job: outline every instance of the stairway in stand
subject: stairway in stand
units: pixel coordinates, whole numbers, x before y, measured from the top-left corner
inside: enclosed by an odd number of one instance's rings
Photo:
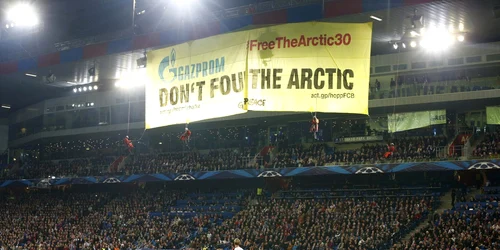
[[[122,167],[124,162],[125,162],[126,157],[124,156],[120,156],[110,165],[109,170],[110,173],[118,172],[118,170]]]
[[[451,156],[455,156],[453,155],[459,156],[463,156],[463,152],[462,151],[464,147],[464,146],[471,137],[471,134],[469,133],[461,133],[459,134],[458,134],[450,145],[448,149],[448,155]]]
[[[263,156],[267,155],[272,151],[274,147],[272,146],[266,146],[262,148],[259,154],[263,157]]]

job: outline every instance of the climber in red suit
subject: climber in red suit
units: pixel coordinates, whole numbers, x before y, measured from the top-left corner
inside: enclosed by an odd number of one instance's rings
[[[396,149],[395,148],[394,143],[391,143],[387,146],[388,150],[384,155],[384,158],[388,158],[392,156]]]
[[[318,118],[314,115],[311,121],[310,132],[313,133],[314,137],[314,139],[318,139],[317,137],[317,133],[319,130],[319,122],[320,122]]]
[[[132,151],[134,148],[134,147],[131,140],[130,140],[128,136],[126,136],[123,141],[128,150],[129,153],[132,153]]]
[[[185,132],[180,136],[180,140],[185,142],[187,144],[189,142],[191,134],[191,132],[188,128],[187,126],[185,129]]]

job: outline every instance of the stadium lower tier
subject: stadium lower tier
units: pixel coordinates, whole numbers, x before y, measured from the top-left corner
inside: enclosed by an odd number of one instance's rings
[[[57,191],[32,190],[2,195],[1,208],[5,215],[0,218],[0,243],[3,248],[42,249],[175,249],[186,247],[197,249],[231,249],[231,242],[238,237],[242,241],[244,249],[350,249],[354,247],[364,249],[387,249],[394,242],[418,225],[436,206],[443,188],[415,188],[402,189],[339,190],[317,189],[278,191],[270,192],[265,190],[258,193],[253,190],[228,190],[193,192],[163,189],[137,188],[115,192],[77,192],[73,190]],[[356,192],[364,197],[337,196],[343,192]]]
[[[500,195],[500,187],[484,187],[483,192],[485,194],[476,195],[472,202],[458,202],[454,204],[452,208],[441,213],[435,213],[422,228],[411,234],[408,240],[402,242],[394,245],[394,250],[405,249],[498,249],[500,242],[500,210],[498,206],[498,198]],[[487,197],[485,203],[481,200]]]
[[[466,171],[456,176],[451,172],[430,172],[426,174],[411,173],[398,175],[333,175],[248,179],[219,179],[198,181],[158,182],[141,181],[103,185],[71,185],[35,187],[27,188],[13,185],[0,189],[0,210],[4,213],[0,218],[0,248],[7,249],[218,249],[230,250],[235,239],[241,240],[243,249],[293,249],[297,250],[370,249],[496,249],[500,230],[498,199],[500,195],[500,179],[497,171]]]

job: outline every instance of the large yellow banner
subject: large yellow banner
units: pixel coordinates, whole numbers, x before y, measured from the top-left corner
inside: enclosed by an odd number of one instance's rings
[[[148,74],[150,81],[146,87],[146,128],[151,128],[192,122],[244,113],[248,110],[259,111],[279,111],[312,112],[368,114],[368,93],[372,27],[372,23],[352,24],[309,22],[308,23],[286,24],[220,35],[186,43],[148,53]]]
[[[146,87],[146,129],[176,124],[182,124],[214,118],[228,116],[247,112],[237,105],[243,101],[246,88],[245,77],[247,58],[246,48],[248,37],[246,32],[237,32],[193,41],[167,48],[149,52],[147,56],[148,63],[147,69],[150,80]]]
[[[353,24],[309,22],[307,23],[288,24],[257,29],[249,31],[250,35],[248,50],[248,87],[249,110],[272,111],[293,111],[368,114],[369,77],[372,29],[372,23]]]

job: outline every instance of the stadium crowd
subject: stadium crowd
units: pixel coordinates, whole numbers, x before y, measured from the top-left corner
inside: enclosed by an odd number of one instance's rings
[[[388,146],[381,144],[365,144],[358,149],[348,150],[343,150],[335,148],[323,143],[315,143],[308,147],[301,145],[290,145],[272,149],[264,153],[260,152],[255,148],[243,147],[239,148],[211,150],[205,153],[194,149],[181,152],[159,153],[138,153],[128,157],[123,164],[115,169],[109,167],[116,157],[98,155],[94,157],[55,161],[46,161],[32,160],[4,170],[0,175],[1,179],[14,178],[21,178],[28,179],[53,177],[99,176],[110,173],[135,174],[172,173],[187,173],[199,171],[210,171],[244,169],[299,167],[322,166],[327,164],[334,165],[367,164],[394,162],[395,163],[438,160],[446,143],[446,137],[435,136],[437,137],[419,137],[397,138],[386,143],[395,143],[395,150],[390,157],[383,157],[388,150]]]
[[[198,152],[194,151],[179,153],[164,153],[151,155],[149,154],[139,155],[126,164],[122,172],[131,173],[141,173],[145,174],[160,173],[184,173],[198,171],[210,171],[234,169],[245,169],[249,167],[250,160],[254,158],[256,151],[249,148],[240,148],[238,149],[232,149],[212,150],[206,154],[202,154]]]
[[[174,190],[140,188],[127,192],[75,192],[71,190],[44,192],[31,190],[24,193],[2,194],[0,207],[5,215],[0,218],[0,247],[8,249],[177,249],[189,246],[196,249],[207,248],[213,249],[217,248],[230,249],[230,242],[236,238],[242,239],[242,246],[246,249],[333,249],[340,247],[347,249],[375,249],[383,246],[387,247],[402,232],[419,221],[433,208],[434,198],[426,196],[354,198],[290,199],[274,194],[255,196],[244,190],[219,191],[212,193],[190,193]],[[225,207],[241,206],[242,210],[238,213],[233,212],[227,213]],[[211,206],[215,209],[204,209]]]
[[[284,199],[262,199],[257,201],[231,219],[211,229],[200,235],[191,243],[191,247],[197,248],[210,246],[225,247],[231,239],[238,238],[242,240],[242,245],[247,249],[337,249],[378,249],[389,244],[393,236],[413,223],[421,219],[431,208],[432,199],[412,197],[407,198],[345,199],[308,200],[296,199],[292,200]]]
[[[388,146],[379,144],[370,145],[366,144],[357,149],[351,150],[340,150],[332,149],[323,144],[313,144],[310,148],[306,149],[300,145],[283,149],[276,155],[273,162],[273,166],[279,168],[285,167],[322,166],[326,164],[339,165],[362,164],[372,164],[388,162],[403,162],[426,161],[435,160],[439,158],[439,150],[446,146],[446,137],[415,137],[411,138],[395,139],[390,142],[395,144],[395,152],[388,158],[383,156],[388,150]]]
[[[166,192],[161,190],[156,192],[144,191],[137,191],[127,194],[113,194],[104,192],[90,193],[69,193],[59,192],[46,194],[32,193],[8,196],[4,196],[0,207],[5,215],[0,218],[0,248],[5,249],[128,249],[146,248],[153,249],[176,249],[185,246],[196,231],[215,221],[220,220],[218,214],[189,217],[175,216],[160,213],[156,216],[152,216],[152,212],[168,210],[183,193],[177,192]]]
[[[487,202],[482,202],[477,199],[473,202],[462,202],[455,204],[454,208],[446,211],[441,214],[436,214],[429,220],[427,225],[413,234],[410,239],[394,246],[393,249],[397,250],[430,249],[498,249],[500,245],[500,210],[496,201],[490,201],[488,196]],[[496,192],[488,194],[490,195],[499,194],[500,189],[496,189]]]
[[[474,156],[484,158],[496,156],[500,153],[500,130],[496,130],[492,132],[488,132],[484,134],[484,138],[479,142],[475,149],[473,153]]]

